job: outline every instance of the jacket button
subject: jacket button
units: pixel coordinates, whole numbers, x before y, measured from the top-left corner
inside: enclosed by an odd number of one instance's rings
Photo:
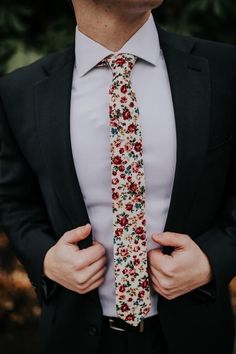
[[[93,336],[97,335],[98,332],[96,327],[94,326],[90,326],[88,330],[89,335]]]

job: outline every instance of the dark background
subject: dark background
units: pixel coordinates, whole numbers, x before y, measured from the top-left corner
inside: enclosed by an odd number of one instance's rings
[[[0,74],[35,60],[38,57],[50,52],[63,48],[73,41],[75,25],[73,13],[68,0],[0,0]],[[193,35],[208,39],[236,44],[236,32],[235,28],[236,18],[236,4],[235,0],[165,0],[164,5],[155,12],[160,24],[166,28],[180,33]]]
[[[0,0],[0,76],[19,67],[27,64],[48,53],[62,49],[73,41],[75,26],[73,12],[67,0]],[[34,292],[22,267],[16,260],[5,235],[0,233],[0,354],[36,354],[38,339],[37,335],[38,319],[40,311]],[[207,39],[236,44],[236,0],[165,0],[163,6],[155,12],[160,25],[169,30],[188,35],[196,36]],[[232,301],[236,312],[236,279],[231,283],[232,295]]]

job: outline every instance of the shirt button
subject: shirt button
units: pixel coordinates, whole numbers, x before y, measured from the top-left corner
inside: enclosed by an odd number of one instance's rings
[[[97,335],[98,332],[96,327],[94,326],[90,326],[88,330],[89,335],[93,336]]]

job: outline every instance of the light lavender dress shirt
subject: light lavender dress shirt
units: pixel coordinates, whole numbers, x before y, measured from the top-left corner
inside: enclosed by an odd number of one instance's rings
[[[113,232],[112,215],[110,147],[109,134],[109,115],[108,111],[109,99],[108,92],[112,79],[111,70],[107,67],[96,67],[97,63],[112,52],[83,34],[76,28],[75,54],[76,56],[72,87],[70,127],[72,150],[75,167],[81,189],[92,227],[94,239],[103,244],[106,250],[108,262],[108,267],[104,284],[98,289],[104,316],[116,316],[115,305],[115,294],[113,264]],[[131,75],[133,89],[136,93],[140,114],[143,139],[145,180],[146,186],[146,205],[147,239],[148,250],[158,247],[151,239],[152,233],[163,232],[169,207],[173,184],[176,162],[176,132],[173,106],[168,76],[165,61],[160,47],[158,33],[152,15],[151,15],[145,24],[130,38],[119,52],[130,53],[139,57]],[[152,290],[152,306],[148,316],[152,316],[157,313],[157,294]]]

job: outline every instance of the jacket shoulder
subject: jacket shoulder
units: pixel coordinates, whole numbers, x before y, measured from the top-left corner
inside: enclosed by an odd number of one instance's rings
[[[200,55],[206,56],[209,60],[214,61],[226,62],[227,63],[232,62],[236,63],[236,46],[231,44],[219,42],[211,41],[199,38],[194,38],[195,40],[195,44],[194,53],[196,53]]]
[[[25,88],[29,88],[33,86],[45,78],[50,70],[55,70],[59,67],[66,64],[69,60],[73,60],[73,47],[71,46],[65,50],[47,55],[39,59],[35,62],[31,64],[13,71],[0,78],[0,95],[4,96],[6,92],[19,92]]]
[[[203,51],[207,54],[218,52],[221,53],[225,52],[231,53],[234,57],[236,54],[236,45],[221,42],[209,40],[197,37],[194,37],[189,35],[185,35],[167,31],[159,27],[158,30],[161,40],[161,42],[166,43],[169,45],[176,47],[185,51],[186,49],[191,48],[198,49]]]
[[[217,42],[196,38],[195,46],[193,50],[192,54],[196,56],[200,56],[206,58],[208,62],[211,76],[212,85],[215,84],[223,90],[231,91],[236,93],[236,46],[230,44]]]
[[[231,44],[218,42],[190,36],[169,32],[159,28],[160,43],[163,47],[168,47],[175,48],[176,50],[191,54],[191,55],[203,58],[207,60],[211,69],[215,73],[220,76],[226,73],[232,75],[233,80],[236,79],[236,46]]]

